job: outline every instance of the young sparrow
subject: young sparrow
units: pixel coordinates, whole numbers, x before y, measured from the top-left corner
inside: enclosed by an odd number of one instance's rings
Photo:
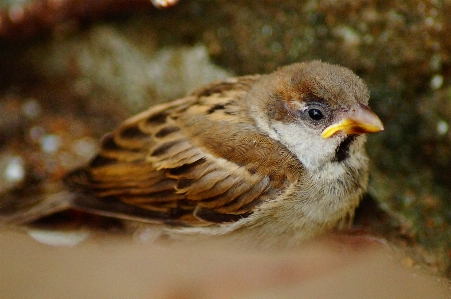
[[[368,159],[364,148],[365,134],[384,130],[381,121],[368,107],[369,92],[364,83],[350,69],[317,61],[287,65],[268,75],[244,76],[210,84],[179,100],[151,108],[127,120],[117,129],[104,137],[100,152],[88,165],[69,174],[65,181],[72,192],[71,207],[93,213],[145,222],[165,224],[165,233],[170,236],[191,235],[228,235],[266,246],[286,246],[295,245],[315,235],[349,222],[366,188],[368,177]]]

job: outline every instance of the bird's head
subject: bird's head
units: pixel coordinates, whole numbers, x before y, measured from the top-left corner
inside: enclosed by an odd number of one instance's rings
[[[377,132],[383,130],[383,125],[379,118],[368,106],[369,92],[362,80],[349,69],[317,61],[289,65],[261,78],[249,92],[247,100],[250,113],[260,128],[289,148],[300,160],[307,169],[318,167],[325,163],[333,161],[341,161],[349,157],[351,148],[358,150],[363,147],[365,137],[361,134]]]

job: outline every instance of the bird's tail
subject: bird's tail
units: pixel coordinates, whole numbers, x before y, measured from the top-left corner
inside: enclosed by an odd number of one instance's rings
[[[45,186],[41,185],[23,189],[19,189],[10,191],[0,194],[0,225],[18,225],[27,224],[49,215],[68,209],[70,206],[70,202],[75,195],[66,189],[63,184],[54,184]]]

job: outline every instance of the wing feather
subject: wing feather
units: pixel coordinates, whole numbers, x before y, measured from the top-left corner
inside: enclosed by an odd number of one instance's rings
[[[157,106],[127,120],[123,125],[103,139],[101,150],[88,166],[69,175],[66,180],[69,186],[83,194],[92,194],[74,202],[78,208],[115,216],[146,221],[154,220],[187,225],[208,225],[224,222],[237,221],[251,214],[253,207],[279,194],[299,177],[302,171],[299,161],[283,146],[257,131],[256,127],[249,118],[243,100],[247,92],[258,76],[249,76],[209,85],[184,99]]]
[[[211,209],[215,209],[223,206],[233,201],[242,194],[250,190],[253,186],[245,182],[240,181],[232,186],[226,191],[214,197],[212,197],[201,202],[199,205],[204,208]]]
[[[218,212],[223,213],[240,214],[248,212],[256,205],[255,198],[259,198],[269,187],[269,179],[270,178],[266,177],[261,180],[248,191],[242,194],[227,204],[223,206],[216,209]]]

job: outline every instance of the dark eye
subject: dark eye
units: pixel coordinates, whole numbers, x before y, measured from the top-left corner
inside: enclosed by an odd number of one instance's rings
[[[315,121],[319,121],[324,118],[324,116],[322,112],[318,109],[313,108],[313,109],[308,110],[308,114],[311,119]]]

